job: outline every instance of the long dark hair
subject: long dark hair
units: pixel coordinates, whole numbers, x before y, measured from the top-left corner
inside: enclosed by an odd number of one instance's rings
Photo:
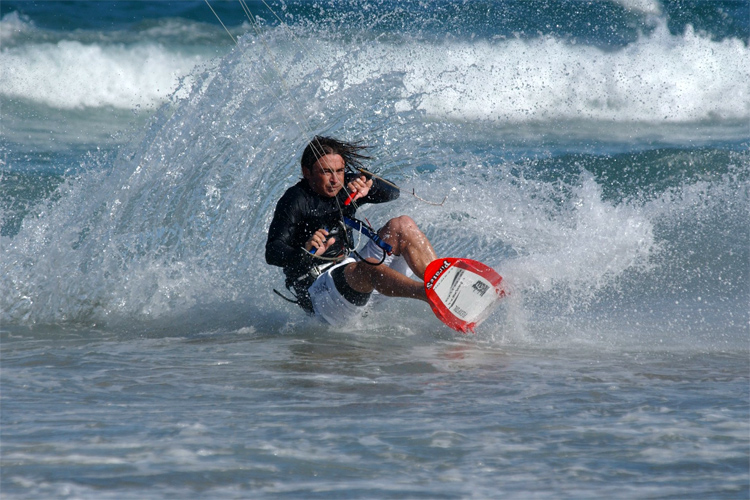
[[[343,158],[345,165],[349,168],[355,169],[363,166],[362,161],[371,159],[370,157],[360,153],[369,147],[357,142],[353,143],[341,141],[330,137],[320,136],[315,136],[307,146],[303,152],[301,159],[301,165],[303,169],[311,170],[316,162],[322,157],[328,154],[338,154]]]

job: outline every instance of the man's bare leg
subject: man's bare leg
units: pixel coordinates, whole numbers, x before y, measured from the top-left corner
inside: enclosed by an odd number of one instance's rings
[[[409,216],[400,216],[389,221],[378,233],[381,238],[393,247],[393,254],[397,256],[402,255],[413,272],[422,280],[424,279],[424,273],[428,264],[436,259],[437,256],[430,242],[414,221]]]
[[[347,284],[355,290],[362,293],[370,293],[374,288],[385,296],[415,298],[427,301],[422,281],[416,281],[384,265],[379,266],[369,264],[365,262],[356,262],[346,266],[344,273]],[[402,255],[413,272],[423,281],[426,266],[438,257],[427,238],[409,216],[402,216],[390,220],[378,233],[381,238],[393,247],[393,255]]]
[[[375,290],[386,296],[393,297],[399,297],[414,298],[427,301],[423,283],[410,278],[384,265],[375,265],[360,261],[348,264],[344,270],[344,276],[348,285],[353,289],[361,293],[369,293]]]

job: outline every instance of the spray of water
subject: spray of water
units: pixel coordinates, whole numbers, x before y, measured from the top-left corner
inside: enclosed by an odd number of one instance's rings
[[[512,41],[498,45],[431,47],[421,41],[411,44],[336,45],[314,30],[305,33],[317,60],[300,51],[282,28],[264,33],[263,45],[256,36],[245,36],[231,53],[193,72],[114,159],[92,159],[24,220],[18,235],[0,238],[4,258],[0,264],[2,321],[10,324],[168,322],[186,315],[206,317],[209,325],[243,322],[262,329],[279,329],[304,317],[270,293],[281,282],[281,272],[264,264],[265,233],[277,199],[298,177],[297,157],[313,132],[370,142],[376,157],[371,168],[404,188],[400,201],[363,211],[375,225],[393,215],[409,213],[420,223],[441,254],[481,259],[501,271],[513,292],[509,325],[586,310],[616,292],[630,296],[684,249],[674,237],[665,244],[664,233],[675,227],[673,213],[693,206],[697,191],[719,198],[711,213],[737,191],[728,188],[739,182],[741,199],[730,214],[733,222],[747,209],[747,156],[738,155],[735,176],[708,179],[703,188],[690,179],[657,196],[608,196],[605,185],[584,165],[564,175],[550,175],[533,160],[512,160],[501,144],[480,145],[495,133],[492,120],[519,121],[525,116],[552,123],[569,116],[625,121],[644,116],[637,103],[576,99],[577,90],[561,105],[540,103],[538,111],[506,100],[510,89],[519,98],[528,89],[537,102],[546,94],[533,84],[540,68],[516,74],[494,71],[498,48],[504,59],[529,52],[550,61],[563,52],[572,60],[554,70],[553,75],[592,73],[602,75],[602,82],[592,78],[589,84],[612,97],[606,71],[589,66],[591,48],[573,48],[550,40]],[[637,66],[640,56],[601,53],[597,55],[616,71],[652,74]],[[672,112],[675,120],[699,119],[710,106],[695,98],[687,99],[698,105]],[[474,70],[489,76],[495,90],[469,84]],[[725,118],[748,116],[748,104],[717,111]],[[430,206],[407,194],[413,189],[424,198],[447,199],[442,206]],[[689,32],[681,42],[684,50],[704,41]],[[652,39],[629,50],[649,51],[661,46]],[[674,59],[666,46],[655,57]],[[386,306],[410,310],[421,307],[411,304]],[[726,42],[728,54],[742,49]],[[524,59],[526,64],[539,64],[537,56]],[[242,310],[241,320],[227,312]],[[373,318],[368,328],[383,327]],[[684,101],[682,90],[671,97]],[[438,65],[436,55],[449,53]],[[638,92],[623,88],[623,96]]]

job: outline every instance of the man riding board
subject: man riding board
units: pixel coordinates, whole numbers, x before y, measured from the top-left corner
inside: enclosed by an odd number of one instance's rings
[[[387,245],[379,245],[376,238],[370,239],[361,251],[355,253],[351,227],[344,222],[354,220],[358,205],[392,201],[399,197],[399,190],[389,183],[374,177],[370,178],[357,170],[368,157],[361,154],[365,147],[358,144],[344,142],[328,137],[317,136],[306,146],[301,159],[302,179],[286,191],[277,204],[269,230],[265,255],[268,264],[282,267],[286,277],[286,286],[296,295],[296,301],[303,309],[334,325],[342,324],[359,313],[375,289],[385,296],[414,298],[427,301],[423,282],[411,278],[412,273],[423,281],[426,266],[437,258],[432,245],[410,217],[402,216],[389,220],[376,234]],[[392,249],[390,255],[385,254],[389,244]]]

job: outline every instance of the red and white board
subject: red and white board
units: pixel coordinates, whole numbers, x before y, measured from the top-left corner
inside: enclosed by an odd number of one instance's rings
[[[476,260],[457,258],[441,258],[430,263],[425,270],[425,290],[432,309],[437,317],[452,329],[462,332],[472,331],[492,313],[506,293],[502,286],[502,278],[495,270]]]

